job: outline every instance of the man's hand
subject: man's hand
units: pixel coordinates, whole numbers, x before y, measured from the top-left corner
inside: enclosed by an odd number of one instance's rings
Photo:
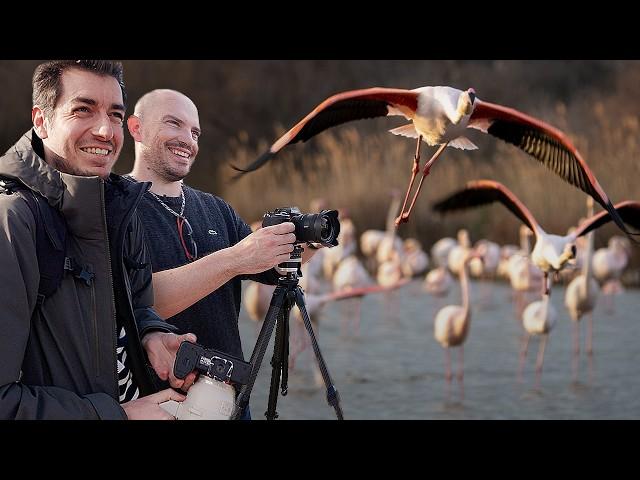
[[[293,250],[293,244],[296,240],[295,233],[295,225],[291,222],[285,222],[280,224],[261,228],[246,237],[231,248],[234,252],[234,256],[237,260],[236,268],[239,274],[254,274],[263,272],[272,268],[278,264],[289,260],[289,255]]]
[[[186,392],[195,381],[197,375],[196,372],[191,372],[182,380],[175,377],[173,373],[173,367],[179,346],[184,341],[196,342],[197,339],[194,333],[189,333],[182,335],[155,331],[149,333],[144,336],[141,342],[146,351],[151,364],[159,378],[163,380],[169,380],[170,385],[175,388],[178,388]]]
[[[129,420],[175,420],[175,418],[162,408],[158,404],[171,400],[179,402],[185,401],[186,397],[172,389],[167,389],[150,395],[127,402],[121,405],[125,412]]]

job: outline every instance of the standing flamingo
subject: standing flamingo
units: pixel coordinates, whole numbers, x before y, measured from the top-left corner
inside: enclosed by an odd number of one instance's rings
[[[630,244],[627,238],[619,236],[614,236],[609,239],[607,248],[598,249],[593,256],[593,273],[595,277],[601,284],[606,310],[609,314],[613,313],[613,295],[621,293],[624,289],[620,279],[631,255]]]
[[[570,260],[574,259],[576,254],[575,239],[611,221],[611,216],[606,210],[590,217],[571,233],[564,236],[549,234],[543,230],[527,207],[506,187],[499,182],[488,180],[475,180],[467,183],[464,189],[435,204],[433,208],[437,211],[442,212],[479,206],[498,201],[506,207],[535,233],[536,241],[531,256],[532,262],[544,272],[543,294],[549,294],[550,282],[549,273],[557,272],[564,268]],[[625,201],[615,205],[616,215],[635,228],[640,227],[640,202]]]
[[[449,305],[444,307],[437,312],[434,323],[434,337],[441,345],[445,350],[445,377],[447,381],[447,391],[452,379],[450,349],[452,347],[460,347],[459,351],[458,372],[457,376],[462,392],[463,384],[462,386],[464,372],[463,345],[467,337],[469,330],[471,318],[468,267],[468,262],[473,258],[480,258],[480,255],[472,250],[468,250],[465,254],[459,275],[462,297],[462,306],[456,305]]]
[[[605,192],[573,144],[561,131],[542,121],[511,108],[482,101],[477,97],[473,87],[464,91],[446,86],[427,86],[411,90],[388,88],[374,88],[346,91],[329,97],[281,137],[255,161],[244,169],[232,167],[240,172],[235,178],[245,173],[258,169],[288,145],[307,140],[329,128],[354,120],[393,115],[405,116],[411,123],[391,130],[391,133],[417,139],[416,153],[414,157],[411,177],[401,212],[395,221],[396,225],[407,221],[418,196],[424,180],[435,162],[447,146],[470,150],[478,148],[463,135],[467,128],[474,128],[514,145],[533,157],[567,182],[591,196],[609,212],[615,222],[625,233],[629,234]],[[410,192],[420,167],[420,152],[421,140],[431,146],[439,145],[438,150],[424,166],[421,179],[408,210],[405,212]]]
[[[556,322],[557,316],[557,311],[550,302],[550,295],[546,294],[542,299],[531,303],[523,310],[523,326],[525,330],[525,335],[521,352],[519,365],[518,378],[521,379],[528,348],[529,341],[531,336],[540,336],[540,341],[538,355],[536,363],[536,384],[539,385],[543,366],[545,349],[549,334]]]
[[[593,277],[593,271],[592,260],[594,239],[593,238],[594,232],[590,232],[587,236],[587,245],[586,255],[582,268],[582,273],[571,281],[568,286],[565,293],[565,304],[569,312],[573,325],[573,335],[574,339],[573,356],[573,363],[574,377],[577,373],[578,360],[579,350],[579,321],[584,314],[588,315],[586,350],[588,355],[592,355],[593,321],[592,313],[596,303],[599,287],[597,282]],[[593,215],[593,202],[588,202],[589,215]]]
[[[530,238],[534,233],[525,225],[521,225],[519,230],[521,248],[509,258],[507,268],[507,274],[514,296],[514,305],[516,316],[519,319],[524,308],[527,294],[535,290],[539,290],[543,283],[543,272],[531,262],[530,257],[531,249]]]

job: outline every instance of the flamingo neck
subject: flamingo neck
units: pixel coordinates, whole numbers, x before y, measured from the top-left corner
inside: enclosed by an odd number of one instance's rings
[[[389,236],[393,236],[396,230],[395,225],[395,219],[397,215],[400,215],[398,211],[400,206],[400,196],[394,196],[390,204],[387,216],[386,225],[386,231]]]
[[[520,244],[521,248],[527,255],[531,253],[530,235],[526,232],[522,232],[520,236]]]
[[[469,282],[467,270],[467,263],[465,262],[462,267],[460,273],[460,279],[462,298],[462,303],[464,314],[465,321],[469,318],[470,306],[470,295]]]
[[[592,273],[592,258],[594,246],[594,231],[587,233],[586,250],[584,257],[583,274],[585,278],[585,296],[587,292],[588,294],[589,289],[588,287],[591,279]],[[594,213],[594,203],[592,197],[587,197],[587,218],[593,217]]]
[[[586,251],[584,257],[584,262],[582,270],[585,280],[585,286],[584,284],[585,292],[585,297],[589,290],[588,287],[592,277],[592,260],[594,245],[594,232],[592,231],[587,234]]]

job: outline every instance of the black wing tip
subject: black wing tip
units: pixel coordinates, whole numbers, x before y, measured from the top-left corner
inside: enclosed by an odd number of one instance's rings
[[[611,217],[616,225],[625,233],[629,240],[638,245],[640,245],[640,241],[634,238],[640,236],[640,232],[633,232],[625,228],[624,221],[621,217],[614,205],[609,201],[605,209],[609,212]]]
[[[256,170],[262,166],[274,156],[276,155],[269,150],[264,153],[255,161],[251,164],[245,168],[242,168],[230,163],[230,167],[236,171],[239,172],[231,178],[232,182],[236,181],[248,173],[252,172]]]
[[[640,236],[640,232],[631,232],[627,230],[624,230],[625,234],[626,233],[628,238],[634,243],[638,245],[640,245],[640,240],[638,240],[632,237]]]
[[[228,164],[231,168],[240,173],[237,173],[230,178],[228,183],[235,183],[247,173],[248,173],[248,170],[243,169],[233,164]]]

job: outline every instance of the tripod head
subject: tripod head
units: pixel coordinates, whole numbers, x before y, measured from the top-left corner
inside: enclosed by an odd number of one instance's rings
[[[305,249],[297,242],[294,246],[294,250],[290,253],[290,257],[288,261],[278,264],[274,269],[281,275],[289,277],[289,274],[294,274],[296,277],[302,274],[301,273],[302,254]]]

